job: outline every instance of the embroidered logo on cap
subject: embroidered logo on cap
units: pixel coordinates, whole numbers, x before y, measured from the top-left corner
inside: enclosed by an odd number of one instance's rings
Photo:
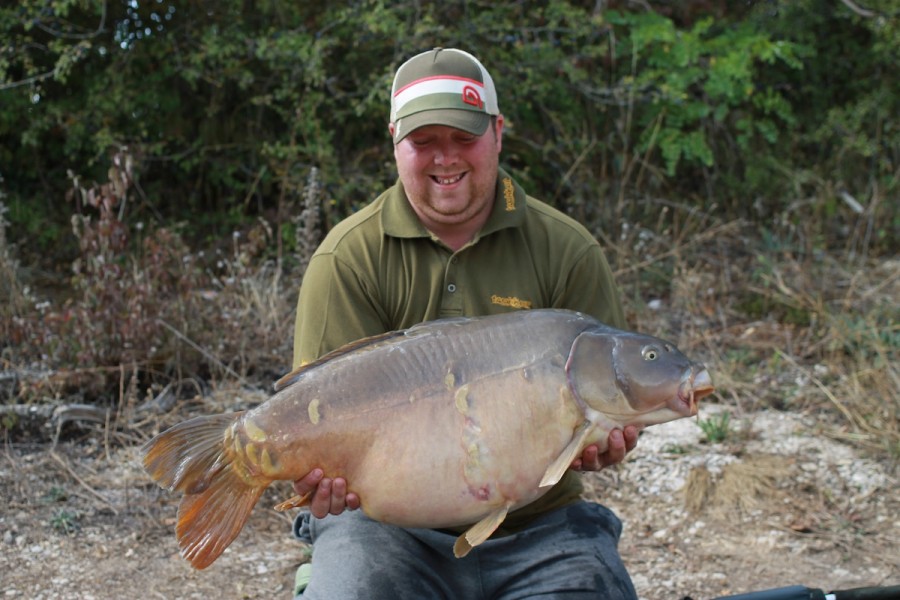
[[[484,104],[478,91],[475,87],[468,85],[462,88],[462,101],[466,104],[474,106],[483,110]]]

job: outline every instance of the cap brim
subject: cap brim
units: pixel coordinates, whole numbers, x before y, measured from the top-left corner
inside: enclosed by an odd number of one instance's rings
[[[490,122],[491,115],[485,113],[467,110],[449,109],[436,109],[423,111],[398,119],[394,125],[394,144],[398,143],[408,135],[420,127],[431,125],[442,125],[452,127],[479,136],[484,134]]]

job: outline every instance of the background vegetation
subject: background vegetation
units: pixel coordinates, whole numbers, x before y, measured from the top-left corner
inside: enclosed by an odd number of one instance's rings
[[[274,2],[154,0],[25,0],[0,6],[0,335],[4,376],[0,388],[12,405],[55,404],[73,397],[125,413],[149,402],[182,398],[225,382],[266,383],[288,368],[293,306],[306,259],[327,228],[371,199],[396,177],[386,127],[391,76],[404,59],[433,46],[462,47],[479,56],[494,75],[507,124],[502,161],[532,192],[585,222],[606,244],[636,326],[672,337],[714,365],[723,395],[747,406],[830,410],[837,434],[895,459],[900,454],[897,355],[900,339],[897,321],[900,145],[897,0],[513,2]]]

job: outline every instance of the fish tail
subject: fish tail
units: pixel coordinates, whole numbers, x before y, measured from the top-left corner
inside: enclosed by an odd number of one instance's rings
[[[228,429],[244,413],[239,412],[223,415],[198,417],[179,424],[158,435],[143,447],[143,466],[150,476],[163,488],[185,494],[178,508],[176,534],[182,555],[194,568],[203,569],[213,563],[241,531],[257,501],[270,482],[246,477],[246,470],[234,462],[234,453],[226,442]]]

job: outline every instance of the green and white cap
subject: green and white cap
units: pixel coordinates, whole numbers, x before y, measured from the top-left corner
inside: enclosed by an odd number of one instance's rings
[[[455,49],[436,48],[415,56],[400,66],[395,76],[392,88],[390,121],[394,124],[394,144],[398,143],[411,132],[420,127],[428,125],[445,125],[481,136],[487,129],[491,116],[498,115],[499,110],[496,92],[491,76],[481,63],[469,53]]]

